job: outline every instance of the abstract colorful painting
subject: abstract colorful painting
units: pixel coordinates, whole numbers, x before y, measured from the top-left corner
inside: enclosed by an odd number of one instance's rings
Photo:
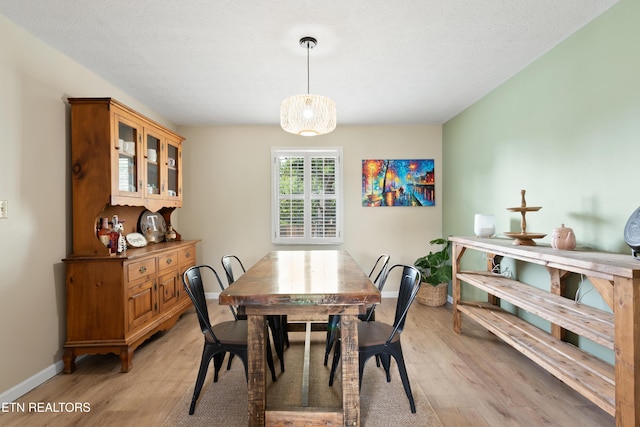
[[[385,206],[435,206],[435,185],[434,162],[433,158],[423,160],[362,160],[362,205],[366,207]]]

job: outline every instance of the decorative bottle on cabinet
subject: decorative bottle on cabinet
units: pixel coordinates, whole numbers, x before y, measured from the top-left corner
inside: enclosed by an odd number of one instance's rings
[[[110,241],[110,232],[108,218],[101,218],[101,227],[98,231],[98,237],[100,240],[105,246],[105,247],[109,247]]]
[[[176,233],[172,226],[173,225],[168,225],[167,230],[165,234],[165,240],[169,242],[172,241],[176,240]]]

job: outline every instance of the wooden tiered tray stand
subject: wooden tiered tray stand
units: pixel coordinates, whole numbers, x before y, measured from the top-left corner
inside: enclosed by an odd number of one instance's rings
[[[525,190],[521,190],[521,206],[517,207],[507,208],[507,210],[514,212],[521,212],[521,233],[508,232],[502,233],[507,237],[515,239],[513,243],[515,245],[535,246],[537,244],[533,239],[543,238],[547,234],[535,233],[528,233],[526,230],[527,225],[526,220],[526,213],[538,211],[542,207],[529,207],[526,205],[525,194]]]

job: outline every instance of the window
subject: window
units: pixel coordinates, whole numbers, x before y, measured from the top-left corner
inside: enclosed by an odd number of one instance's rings
[[[272,216],[273,244],[334,244],[343,242],[342,197],[342,181],[341,148],[298,149],[294,148],[272,148],[273,211]]]

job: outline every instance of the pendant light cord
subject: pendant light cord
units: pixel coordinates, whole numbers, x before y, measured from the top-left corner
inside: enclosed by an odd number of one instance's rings
[[[310,46],[308,41],[307,43],[307,73],[308,77],[307,82],[307,93],[309,96],[310,92],[310,55],[309,50],[310,52]]]

